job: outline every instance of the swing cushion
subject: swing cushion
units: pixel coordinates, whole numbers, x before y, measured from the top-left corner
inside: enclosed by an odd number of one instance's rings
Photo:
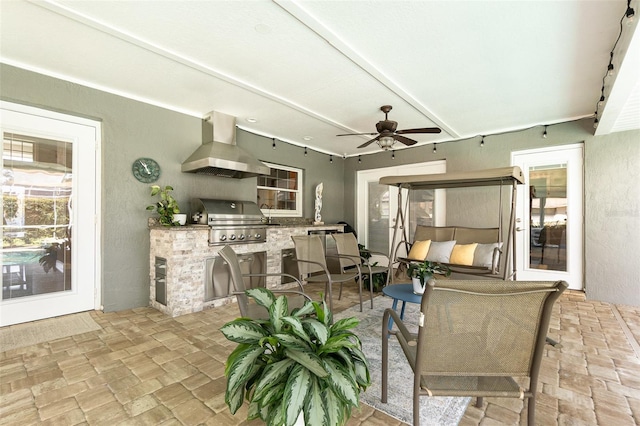
[[[481,267],[492,268],[493,260],[493,255],[496,248],[501,248],[503,243],[494,243],[492,244],[478,244],[475,250],[473,261],[473,266],[477,266]]]
[[[446,241],[440,242],[432,241],[430,245],[429,252],[427,255],[426,260],[434,262],[445,263],[450,263],[450,258],[454,245],[455,247],[456,241],[454,240],[450,241]]]
[[[407,257],[412,260],[417,260],[421,261],[425,260],[429,250],[431,244],[431,240],[424,241],[415,241],[411,248],[411,249]]]
[[[471,244],[456,244],[453,248],[450,259],[450,263],[458,265],[464,265],[469,266],[473,265],[474,257],[474,253],[478,245],[476,242]]]

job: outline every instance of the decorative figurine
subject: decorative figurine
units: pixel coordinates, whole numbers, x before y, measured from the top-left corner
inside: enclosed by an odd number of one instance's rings
[[[316,186],[315,195],[316,195],[315,202],[315,220],[313,224],[316,225],[321,225],[325,223],[323,222],[322,221],[321,215],[322,203],[322,199],[323,183],[321,183]]]

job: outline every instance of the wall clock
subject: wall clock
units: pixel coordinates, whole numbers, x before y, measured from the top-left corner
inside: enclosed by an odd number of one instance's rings
[[[158,180],[161,172],[161,169],[158,163],[154,160],[150,158],[140,158],[135,160],[132,166],[132,172],[135,178],[141,182],[146,183],[150,183],[154,182]]]

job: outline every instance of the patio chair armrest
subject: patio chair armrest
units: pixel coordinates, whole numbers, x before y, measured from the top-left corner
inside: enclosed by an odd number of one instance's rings
[[[391,317],[394,323],[398,328],[398,332],[402,335],[405,341],[411,346],[417,345],[417,335],[409,331],[400,317],[395,310],[391,308],[387,308],[384,312],[382,324],[383,330],[383,335],[396,334],[395,332],[388,330],[389,318]]]
[[[389,259],[388,255],[390,254],[377,251],[373,251],[368,249],[363,249],[360,251],[368,253],[372,255],[379,255]]]
[[[287,277],[293,279],[298,285],[300,289],[300,291],[304,292],[304,288],[300,280],[294,276],[286,273],[250,273],[246,274],[243,274],[243,277],[252,277],[256,276],[258,277],[262,276],[266,277],[271,276],[276,276]]]

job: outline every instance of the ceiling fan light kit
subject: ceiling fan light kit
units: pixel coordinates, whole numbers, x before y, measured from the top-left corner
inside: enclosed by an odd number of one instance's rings
[[[385,115],[385,119],[376,124],[377,133],[365,133],[343,134],[336,136],[371,135],[376,137],[357,147],[362,148],[366,147],[375,141],[380,148],[386,151],[391,149],[396,142],[400,142],[408,146],[414,145],[418,142],[401,135],[404,134],[434,133],[440,133],[441,129],[436,127],[426,128],[421,128],[397,130],[397,122],[388,119],[388,114],[392,107],[391,105],[383,105],[380,109]]]

